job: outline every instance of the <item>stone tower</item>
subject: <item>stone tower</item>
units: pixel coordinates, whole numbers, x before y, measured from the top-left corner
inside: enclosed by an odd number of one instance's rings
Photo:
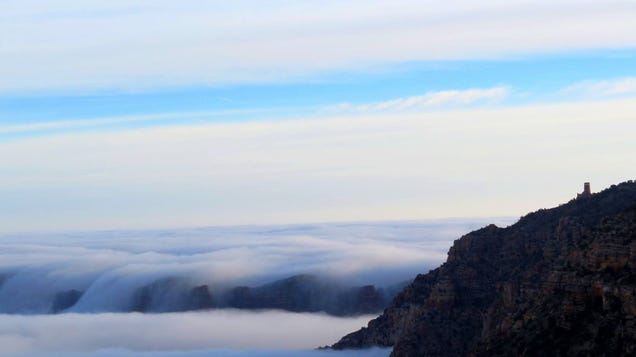
[[[589,182],[585,182],[584,185],[584,189],[582,193],[578,194],[577,195],[577,199],[579,198],[583,198],[591,196],[591,191],[590,184]]]

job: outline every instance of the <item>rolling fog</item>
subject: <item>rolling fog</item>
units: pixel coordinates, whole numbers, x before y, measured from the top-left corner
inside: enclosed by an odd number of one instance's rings
[[[363,315],[344,318],[315,313],[221,309],[193,312],[155,314],[125,313],[137,290],[154,282],[171,280],[187,286],[208,285],[213,291],[237,285],[254,286],[299,274],[310,274],[351,286],[369,284],[386,287],[412,279],[417,273],[426,272],[442,263],[452,242],[468,231],[492,222],[502,225],[510,223],[512,219],[450,219],[434,221],[223,227],[153,231],[123,231],[44,234],[16,234],[0,236],[0,314],[0,344],[3,353],[94,353],[105,350],[118,355],[141,354],[145,351],[181,351],[174,356],[189,355],[194,351],[214,349],[214,355],[223,355],[223,349],[248,355],[280,355],[282,350],[307,350],[310,356],[320,352],[310,351],[315,347],[333,343],[340,337],[363,326],[374,316]],[[61,314],[50,314],[52,302],[57,292],[71,290],[82,291],[80,299]],[[375,356],[388,354],[384,349],[363,352]]]

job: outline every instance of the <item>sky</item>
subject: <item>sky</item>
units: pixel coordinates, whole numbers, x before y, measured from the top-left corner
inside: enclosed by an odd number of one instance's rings
[[[165,228],[195,226],[513,216],[568,201],[590,180],[593,191],[636,177],[636,9],[634,1],[432,1],[428,0],[268,1],[140,1],[0,0],[0,232]]]

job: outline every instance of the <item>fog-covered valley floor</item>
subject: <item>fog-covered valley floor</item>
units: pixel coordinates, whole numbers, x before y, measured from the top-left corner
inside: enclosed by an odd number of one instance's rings
[[[419,273],[425,272],[441,263],[454,239],[469,231],[489,223],[508,224],[512,219],[456,219],[425,221],[223,227],[153,231],[119,231],[76,233],[4,234],[0,239],[0,354],[66,355],[70,353],[118,355],[251,355],[262,356],[306,353],[310,355],[327,353],[312,348],[333,343],[340,337],[363,326],[378,313],[365,313],[389,302],[377,299],[369,311],[369,299],[390,295],[391,287],[401,286]],[[389,354],[387,350],[356,351],[360,355],[379,356]]]
[[[316,313],[294,313],[279,311],[267,311],[253,312],[230,310],[157,314],[123,313],[32,315],[0,315],[0,354],[12,355],[16,354],[53,352],[62,354],[76,352],[87,352],[105,350],[117,355],[130,351],[138,353],[144,351],[184,351],[218,349],[213,352],[227,354],[231,352],[249,354],[259,351],[303,350],[310,351],[320,345],[331,343],[346,333],[364,326],[373,316],[363,316],[347,318],[338,318]]]

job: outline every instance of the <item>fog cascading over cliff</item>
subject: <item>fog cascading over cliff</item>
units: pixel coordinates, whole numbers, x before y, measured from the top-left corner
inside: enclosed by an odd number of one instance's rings
[[[424,266],[434,266],[442,260],[453,236],[483,224],[483,220],[441,220],[414,222],[390,222],[277,226],[220,227],[155,231],[124,231],[54,234],[20,234],[0,236],[0,314],[42,314],[72,312],[168,312],[229,308],[240,309],[278,309],[297,312],[323,312],[339,316],[360,315],[380,312],[397,292]]]

